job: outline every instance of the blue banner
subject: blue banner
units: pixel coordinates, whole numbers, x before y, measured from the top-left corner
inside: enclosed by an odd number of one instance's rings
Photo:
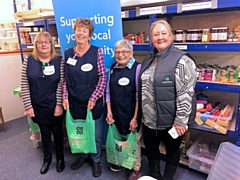
[[[103,53],[105,61],[106,72],[108,72],[111,65],[114,61],[114,43],[122,38],[123,35],[122,30],[121,7],[120,0],[66,0],[52,0],[59,39],[60,41],[62,55],[64,55],[64,50],[71,47],[75,46],[75,38],[73,29],[73,25],[76,18],[90,18],[94,25],[94,33],[91,39],[91,44],[102,48]]]

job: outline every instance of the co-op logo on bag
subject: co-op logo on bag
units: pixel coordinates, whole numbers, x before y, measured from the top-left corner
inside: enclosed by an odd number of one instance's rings
[[[171,81],[170,76],[165,76],[165,80],[162,81],[163,84],[167,84],[172,83],[172,79]]]
[[[118,152],[122,152],[122,146],[119,146],[117,143],[115,148]]]
[[[77,132],[75,133],[82,135],[83,133],[83,127],[77,127],[76,130]]]

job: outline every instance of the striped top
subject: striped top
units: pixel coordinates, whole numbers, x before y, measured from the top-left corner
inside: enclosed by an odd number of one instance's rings
[[[30,108],[32,108],[31,98],[30,94],[30,90],[28,81],[27,72],[26,72],[27,70],[28,58],[25,58],[23,64],[22,63],[21,76],[21,90],[22,98],[25,111],[26,110]],[[60,73],[60,80],[58,84],[57,92],[56,93],[56,97],[57,105],[62,105],[62,90],[61,86],[63,77],[64,67],[64,62],[65,61],[61,60]]]
[[[194,94],[194,89],[196,82],[196,67],[194,61],[187,56],[185,54],[179,61],[176,67],[175,73],[176,91],[176,115],[174,123],[182,126],[187,124],[192,107],[192,98]],[[152,64],[141,76],[142,82],[142,109],[143,113],[142,122],[147,126],[152,129],[156,129],[157,112],[154,95],[154,84],[153,86],[154,78],[154,60]],[[159,128],[158,130],[165,129],[163,128]]]

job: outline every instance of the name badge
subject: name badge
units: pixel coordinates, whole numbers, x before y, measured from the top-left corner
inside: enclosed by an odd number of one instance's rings
[[[118,83],[119,85],[124,86],[128,85],[130,82],[130,80],[128,78],[124,77],[120,79],[119,78]]]
[[[93,68],[92,64],[88,63],[85,64],[81,66],[81,70],[85,72],[91,71]]]
[[[43,74],[46,75],[53,75],[55,73],[55,69],[53,65],[49,66],[44,66],[43,69]]]
[[[77,60],[72,58],[68,58],[67,62],[65,63],[75,66],[77,62]]]

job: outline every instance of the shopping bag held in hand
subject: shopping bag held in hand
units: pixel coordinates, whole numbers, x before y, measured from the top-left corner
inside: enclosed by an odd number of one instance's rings
[[[27,117],[30,127],[30,131],[33,132],[40,132],[40,130],[38,124],[33,122],[31,118],[29,117]]]
[[[76,119],[75,121],[72,117],[69,110],[67,110],[66,115],[66,126],[68,138],[72,154],[73,153],[96,153],[95,132],[95,123],[92,117],[92,113],[91,110],[87,110],[87,115],[86,120]]]
[[[127,136],[122,136],[118,131],[114,123],[109,126],[107,137],[106,146],[107,160],[109,163],[124,167],[128,169],[132,169],[136,161],[136,148],[137,144],[136,139],[136,130],[135,130],[129,134],[126,141],[123,141],[124,137],[126,137]]]

